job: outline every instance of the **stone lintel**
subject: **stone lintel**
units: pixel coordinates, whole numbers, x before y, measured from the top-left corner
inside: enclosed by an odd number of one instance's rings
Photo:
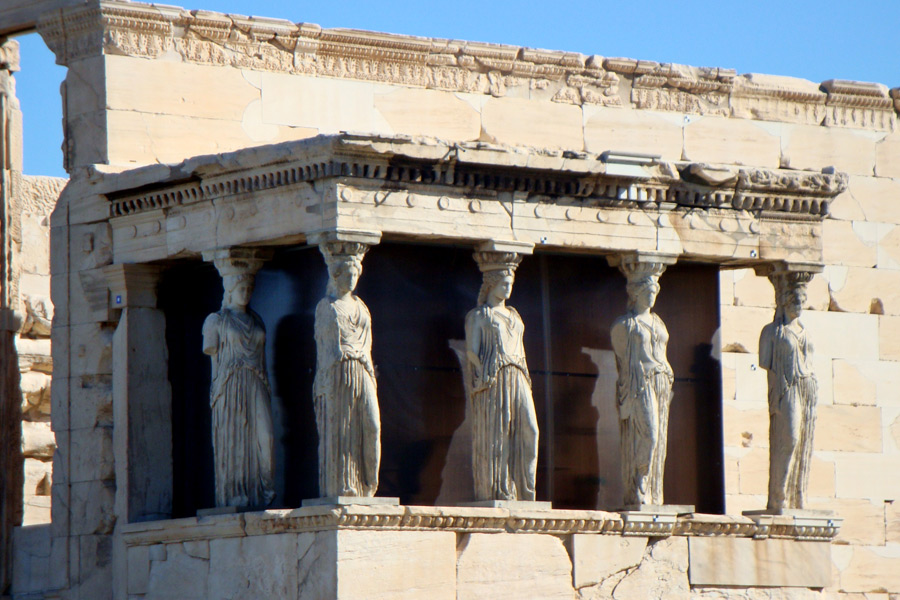
[[[162,269],[158,266],[146,264],[114,264],[103,268],[110,290],[109,303],[111,309],[116,309],[140,307],[145,308],[156,308],[157,298],[157,287]]]
[[[765,276],[776,275],[782,273],[807,273],[816,274],[824,272],[824,264],[816,262],[776,262],[772,263],[765,263],[753,266],[757,276]]]
[[[271,249],[262,247],[230,247],[207,251],[202,252],[203,260],[209,262],[214,262],[218,260],[233,260],[264,261],[269,260],[272,256],[273,252]]]
[[[529,255],[533,254],[535,243],[509,240],[492,239],[479,243],[476,247],[477,252],[501,252],[506,253],[510,252],[522,255]]]
[[[369,245],[377,245],[381,240],[381,231],[367,230],[336,228],[316,231],[307,234],[307,240],[310,245],[319,245],[331,242],[354,242]]]

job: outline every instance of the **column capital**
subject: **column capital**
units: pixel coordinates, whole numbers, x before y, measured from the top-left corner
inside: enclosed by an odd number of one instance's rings
[[[103,269],[110,292],[109,303],[111,309],[133,308],[137,307],[148,308],[156,308],[157,298],[157,287],[162,270],[159,265],[137,264],[112,264]]]
[[[236,247],[224,248],[203,252],[202,256],[205,261],[214,263],[221,277],[238,273],[255,275],[265,262],[271,259],[273,253],[272,249],[261,247]]]
[[[806,262],[775,262],[771,263],[765,263],[753,266],[757,276],[766,276],[770,278],[793,273],[799,274],[804,273],[809,274],[810,279],[815,274],[820,273],[824,271],[824,265],[820,263]]]
[[[330,228],[307,233],[307,242],[312,245],[317,245],[321,246],[331,242],[345,242],[360,243],[369,246],[380,243],[382,235],[381,231],[369,230],[363,230],[339,228]]]
[[[655,280],[659,278],[668,266],[676,263],[678,256],[669,254],[650,252],[630,252],[606,256],[610,266],[617,267],[629,281],[649,277]]]
[[[514,253],[520,255],[529,255],[533,254],[535,244],[530,242],[525,242],[514,240],[500,240],[492,239],[479,243],[476,247],[476,252],[485,252]]]

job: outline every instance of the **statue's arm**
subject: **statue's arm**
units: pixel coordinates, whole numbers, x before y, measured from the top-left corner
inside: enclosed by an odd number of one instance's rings
[[[627,335],[626,329],[622,321],[616,321],[612,327],[610,333],[613,350],[616,356],[619,361],[624,361],[627,343],[626,339]]]
[[[476,313],[470,313],[467,318],[465,331],[466,337],[466,356],[468,361],[473,365],[476,378],[480,378],[482,371],[482,362],[479,353],[481,347],[482,337],[482,333],[478,318]]]
[[[774,333],[773,324],[768,324],[763,329],[760,336],[759,345],[759,366],[764,369],[771,371],[773,367],[773,351]]]
[[[219,338],[218,332],[219,316],[216,312],[206,317],[202,329],[203,347],[202,349],[205,354],[212,356],[218,352]]]

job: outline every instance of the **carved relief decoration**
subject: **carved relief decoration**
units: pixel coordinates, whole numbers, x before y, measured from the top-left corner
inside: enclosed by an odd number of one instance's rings
[[[128,546],[168,542],[268,534],[338,530],[449,531],[460,533],[538,533],[556,535],[580,534],[666,536],[722,536],[752,538],[774,538],[817,541],[829,541],[836,537],[842,522],[840,518],[796,519],[792,517],[751,518],[710,515],[675,516],[671,515],[655,520],[630,519],[619,513],[598,511],[560,510],[549,512],[439,507],[401,506],[387,508],[342,506],[333,508],[288,510],[271,510],[266,512],[220,517],[214,526],[207,518],[203,523],[181,520],[178,527],[164,529],[141,523],[127,525],[122,529]]]
[[[727,176],[714,178],[704,174],[709,165],[657,162],[648,167],[646,177],[606,176],[602,154],[541,151],[519,147],[478,143],[451,143],[398,136],[389,137],[342,134],[338,136],[324,136],[283,144],[284,149],[296,149],[289,160],[278,160],[252,168],[220,174],[198,173],[205,164],[195,158],[172,170],[190,181],[136,194],[118,193],[109,198],[111,218],[222,198],[236,194],[285,188],[332,177],[346,177],[398,186],[432,185],[451,186],[473,194],[509,192],[527,197],[546,196],[551,203],[562,197],[575,197],[590,206],[644,207],[650,204],[672,203],[677,206],[777,212],[818,220],[828,214],[829,201],[847,188],[847,174],[726,167]],[[538,158],[545,169],[523,166],[539,162],[525,157]],[[521,157],[521,166],[510,165],[510,156]]]
[[[153,58],[172,51],[190,62],[278,72],[353,79],[502,97],[515,87],[546,90],[553,101],[580,105],[623,106],[692,114],[746,117],[820,125],[825,114],[825,124],[890,131],[895,127],[896,116],[885,86],[835,80],[822,84],[821,94],[812,95],[751,83],[748,76],[737,76],[733,69],[693,67],[620,58],[612,58],[454,40],[430,39],[353,30],[323,29],[318,25],[198,11],[190,12],[175,7],[130,5],[124,2],[104,1],[99,6],[71,8],[46,14],[37,26],[61,64],[104,53]],[[623,78],[630,93],[625,101],[619,90]]]

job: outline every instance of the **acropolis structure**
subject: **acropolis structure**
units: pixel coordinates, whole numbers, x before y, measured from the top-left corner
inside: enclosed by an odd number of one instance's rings
[[[19,600],[296,599],[587,599],[896,600],[900,586],[900,88],[848,80],[822,82],[605,56],[369,32],[115,0],[9,0],[1,5],[0,110],[1,289],[0,300],[0,597]],[[67,72],[62,91],[66,180],[23,175],[15,34],[36,30]]]

